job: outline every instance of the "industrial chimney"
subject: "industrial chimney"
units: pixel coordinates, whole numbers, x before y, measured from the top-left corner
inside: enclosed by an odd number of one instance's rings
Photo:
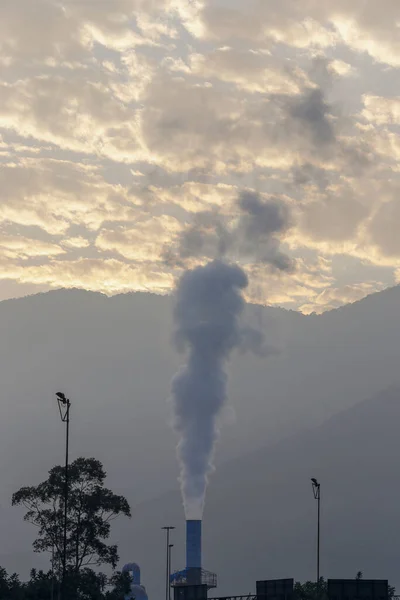
[[[186,520],[186,568],[171,574],[170,583],[174,588],[174,600],[206,600],[207,596],[207,590],[216,587],[217,583],[217,578],[215,574],[204,570],[202,567],[202,520]]]
[[[201,585],[202,554],[201,545],[202,521],[201,520],[186,520],[186,566],[188,579],[192,585]]]

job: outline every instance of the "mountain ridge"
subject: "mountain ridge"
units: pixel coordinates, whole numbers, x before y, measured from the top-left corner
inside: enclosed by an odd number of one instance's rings
[[[18,302],[33,298],[53,295],[62,293],[71,294],[80,294],[95,297],[100,297],[109,300],[131,297],[136,295],[146,297],[169,298],[173,297],[173,292],[164,294],[148,291],[131,291],[109,295],[104,292],[88,290],[81,288],[64,288],[60,287],[55,289],[41,292],[33,293],[22,296],[0,300],[0,306],[7,304]],[[306,318],[313,318],[325,316],[362,303],[367,300],[393,292],[400,289],[400,283],[368,294],[362,298],[354,301],[346,303],[336,308],[333,308],[318,314],[314,312],[307,314],[302,313],[298,310],[282,307],[278,305],[261,304],[249,303],[250,306],[260,306],[264,308],[275,309],[288,313],[292,313],[300,315]]]

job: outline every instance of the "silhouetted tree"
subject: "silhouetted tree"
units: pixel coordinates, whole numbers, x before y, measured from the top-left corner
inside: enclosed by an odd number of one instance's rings
[[[30,580],[23,585],[23,596],[24,600],[51,600],[52,594],[52,587],[54,590],[54,598],[57,598],[57,588],[54,581],[52,572],[50,571],[46,573],[41,570],[32,569],[30,573]]]
[[[108,564],[115,568],[118,560],[117,546],[105,543],[110,534],[110,522],[120,515],[131,516],[129,504],[124,497],[115,494],[104,486],[106,474],[101,463],[93,458],[78,458],[69,466],[68,477],[69,487],[67,533],[67,565],[70,578],[74,572],[77,576],[81,570],[90,566],[98,566]],[[56,571],[62,561],[63,544],[65,467],[57,466],[50,470],[48,479],[37,486],[22,488],[13,495],[11,504],[24,506],[27,510],[24,519],[38,527],[38,534],[33,544],[35,552],[54,552],[53,565]],[[86,573],[88,578],[93,576]]]
[[[388,595],[389,599],[392,599],[395,595],[396,591],[394,586],[392,586],[388,585]],[[363,578],[363,573],[362,571],[358,571],[356,576],[356,580],[362,580]]]
[[[24,591],[24,586],[21,582],[18,575],[15,573],[9,576],[4,568],[0,567],[0,596],[1,600],[25,600]]]
[[[294,593],[296,600],[328,600],[327,589],[327,583],[322,576],[320,580],[319,586],[316,582],[308,581],[304,583],[296,582],[294,588]],[[388,591],[389,599],[392,599],[395,595],[395,587],[388,585]],[[356,580],[361,580],[363,576],[362,571],[359,571],[356,576]]]
[[[67,579],[68,584],[67,593],[69,598],[73,598],[77,600],[122,600],[130,588],[131,578],[129,574],[116,572],[109,578],[102,573],[97,573],[88,568],[82,568],[79,573],[72,572],[71,577]],[[52,600],[52,572],[37,571],[32,569],[30,575],[30,580],[22,583],[16,574],[8,576],[6,570],[0,567],[0,600]],[[53,597],[57,599],[57,592],[55,588]]]
[[[109,579],[108,583],[111,589],[107,590],[105,594],[105,600],[120,600],[129,592],[132,581],[132,578],[130,574],[126,572],[117,572]]]
[[[327,584],[324,578],[321,576],[319,583],[310,581],[304,583],[296,582],[294,588],[294,593],[296,600],[327,600]]]

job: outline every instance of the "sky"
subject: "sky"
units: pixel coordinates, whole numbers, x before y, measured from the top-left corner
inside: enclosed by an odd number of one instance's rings
[[[305,312],[323,312],[395,284],[400,280],[400,136],[400,6],[397,0],[157,0],[1,0],[0,15],[0,300],[61,287],[75,287],[111,294],[133,291],[170,292],[183,270],[221,256],[242,266],[249,277],[247,300]],[[278,225],[261,231],[262,216],[279,216]],[[250,196],[254,211],[242,200]]]

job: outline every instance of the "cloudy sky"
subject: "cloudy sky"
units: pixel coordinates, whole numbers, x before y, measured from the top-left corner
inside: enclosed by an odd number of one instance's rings
[[[78,287],[110,294],[139,290],[167,293],[183,269],[221,255],[242,265],[250,277],[249,299],[308,312],[321,312],[396,283],[400,278],[400,135],[400,4],[396,0],[90,0],[0,0],[0,299],[61,287]]]

